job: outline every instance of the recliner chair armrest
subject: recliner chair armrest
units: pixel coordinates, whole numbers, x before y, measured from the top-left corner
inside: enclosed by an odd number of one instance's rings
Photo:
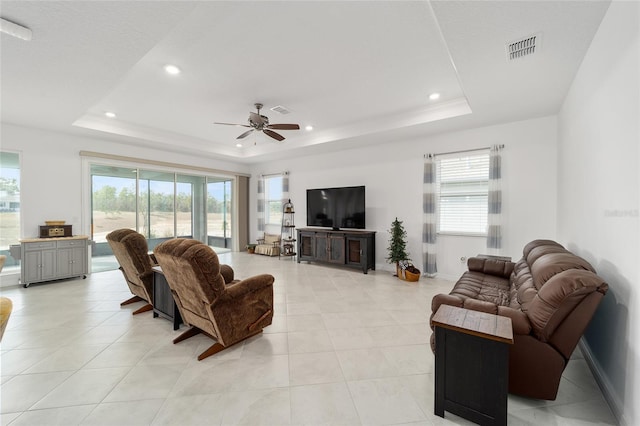
[[[233,282],[234,278],[234,271],[232,267],[226,264],[220,264],[220,273],[223,277],[225,281],[226,284],[229,284]]]
[[[247,294],[261,289],[267,287],[272,286],[275,279],[271,274],[260,274],[237,282],[227,286],[223,296],[226,298],[240,298]]]
[[[509,278],[514,269],[515,263],[508,261],[490,258],[470,257],[467,262],[468,271],[479,272],[489,275],[505,278]]]
[[[143,282],[146,279],[154,277],[153,276],[153,271],[147,271],[137,275]]]

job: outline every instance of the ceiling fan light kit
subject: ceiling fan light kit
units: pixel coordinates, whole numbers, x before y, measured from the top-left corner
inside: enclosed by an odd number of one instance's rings
[[[249,127],[251,130],[246,131],[237,137],[236,139],[243,139],[255,131],[261,131],[268,136],[278,141],[282,141],[286,138],[273,130],[299,130],[300,126],[297,124],[270,124],[268,117],[260,114],[260,110],[264,107],[262,103],[255,103],[254,105],[256,108],[257,112],[250,112],[248,120],[248,125],[243,124],[225,123],[216,122],[215,124],[240,126],[241,127]]]

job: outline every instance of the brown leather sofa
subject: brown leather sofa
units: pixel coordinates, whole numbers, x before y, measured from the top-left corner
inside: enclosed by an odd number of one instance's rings
[[[433,314],[443,304],[510,317],[513,325],[514,344],[510,346],[509,361],[509,392],[529,397],[550,400],[556,399],[560,379],[572,353],[590,321],[600,302],[608,290],[608,286],[587,261],[571,253],[553,240],[535,240],[525,246],[522,259],[515,263],[498,259],[476,257],[468,259],[468,271],[463,274],[449,294],[437,294],[432,300]],[[434,339],[432,335],[431,344],[434,349]]]
[[[153,250],[162,269],[184,322],[192,327],[172,341],[176,343],[203,332],[217,342],[198,356],[199,361],[243,340],[262,332],[263,328],[271,324],[273,315],[273,287],[274,277],[266,273],[241,280],[234,280],[234,270],[229,266],[220,264],[217,254],[208,246],[198,241],[190,239],[174,239],[163,242]]]

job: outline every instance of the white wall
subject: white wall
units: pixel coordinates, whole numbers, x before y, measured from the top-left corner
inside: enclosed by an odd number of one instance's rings
[[[422,198],[423,154],[487,147],[493,144],[505,144],[503,163],[506,184],[504,190],[505,195],[506,235],[504,254],[519,258],[524,244],[536,238],[556,238],[556,155],[557,123],[554,116],[426,137],[422,140],[390,141],[386,144],[328,154],[294,158],[255,165],[251,170],[254,177],[262,173],[290,172],[290,196],[296,208],[296,226],[306,225],[306,189],[327,187],[366,185],[366,229],[376,231],[376,269],[393,270],[385,261],[389,235],[387,231],[396,216],[403,222],[408,234],[408,249],[414,262],[421,268]],[[439,275],[456,279],[467,266],[460,263],[460,257],[467,257],[486,252],[484,238],[477,238],[448,236],[440,238],[438,244]],[[255,240],[258,234],[255,224],[256,196],[256,181],[252,179],[250,191],[251,197],[251,239]]]
[[[638,26],[640,19],[640,3],[613,1],[577,74],[559,115],[558,194],[558,225],[560,242],[592,263],[598,272],[609,284],[609,290],[585,335],[588,357],[621,424],[640,425],[640,361],[640,298],[639,293],[640,228],[639,224],[640,158],[639,106],[640,92],[640,48]]]
[[[227,162],[145,148],[136,147],[94,138],[73,136],[66,134],[4,124],[0,128],[2,139],[2,149],[21,152],[21,208],[22,222],[21,237],[34,237],[38,235],[39,225],[44,225],[45,220],[61,219],[72,225],[75,234],[88,234],[90,224],[82,219],[82,200],[88,194],[83,194],[81,150],[134,157],[143,159],[168,162],[191,166],[197,166],[243,173],[248,173],[248,166]]]

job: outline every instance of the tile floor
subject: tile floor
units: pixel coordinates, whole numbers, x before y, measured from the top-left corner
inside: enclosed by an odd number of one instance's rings
[[[13,298],[14,310],[1,345],[1,425],[243,425],[334,424],[342,425],[405,424],[422,425],[469,424],[462,419],[446,412],[444,419],[433,415],[434,359],[428,344],[430,301],[435,293],[448,292],[453,283],[442,280],[421,280],[418,284],[401,282],[384,271],[361,272],[241,253],[224,253],[220,260],[233,265],[240,278],[268,271],[275,276],[275,320],[262,334],[198,363],[195,356],[212,344],[212,339],[199,335],[173,346],[171,340],[185,329],[173,331],[170,321],[153,317],[151,312],[131,316],[139,303],[120,308],[119,303],[130,296],[119,270],[95,273],[84,279],[2,289],[2,295]],[[509,425],[573,425],[616,424],[583,358],[577,353],[566,369],[557,401],[541,401],[509,396]]]

